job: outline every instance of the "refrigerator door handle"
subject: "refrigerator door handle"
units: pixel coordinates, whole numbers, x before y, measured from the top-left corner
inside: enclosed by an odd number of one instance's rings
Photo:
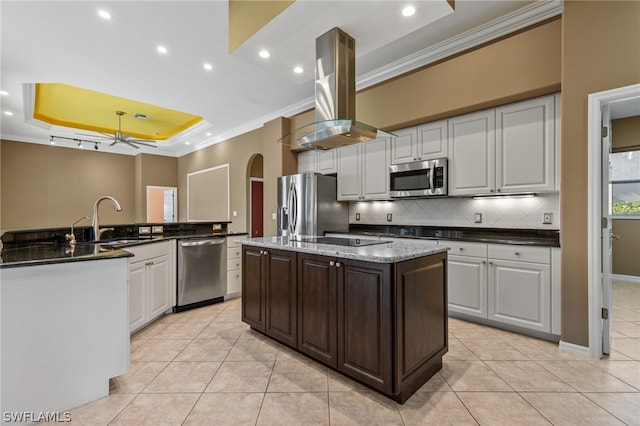
[[[290,218],[289,223],[290,235],[295,235],[296,231],[298,227],[297,220],[297,192],[296,187],[293,183],[290,188],[289,207]]]

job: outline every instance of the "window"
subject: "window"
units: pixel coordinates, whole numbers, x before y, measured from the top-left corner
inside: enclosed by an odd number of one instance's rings
[[[611,184],[612,212],[614,216],[640,216],[640,150],[636,150],[611,154],[611,173],[610,178]]]

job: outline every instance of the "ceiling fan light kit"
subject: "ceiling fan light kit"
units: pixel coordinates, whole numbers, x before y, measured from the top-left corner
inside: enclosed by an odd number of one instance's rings
[[[138,139],[132,138],[131,136],[122,132],[122,116],[126,114],[124,111],[114,111],[118,117],[118,130],[113,135],[101,132],[101,135],[80,134],[87,136],[113,140],[108,146],[113,146],[119,143],[123,143],[135,149],[140,149],[141,146],[156,148],[156,140]],[[50,141],[52,142],[56,139],[70,140],[76,142],[79,148],[82,148],[82,142],[93,143],[95,150],[99,150],[98,145],[101,141],[88,140],[84,139],[66,137],[50,135]],[[143,114],[136,113],[132,117],[150,121],[150,116]]]

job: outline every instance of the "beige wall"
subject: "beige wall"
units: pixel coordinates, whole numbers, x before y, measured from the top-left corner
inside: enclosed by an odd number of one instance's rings
[[[239,212],[237,217],[231,216],[231,223],[228,228],[233,231],[246,232],[247,228],[247,207],[246,184],[247,168],[253,155],[262,152],[262,129],[258,129],[178,158],[178,203],[179,221],[186,221],[186,207],[187,203],[186,196],[187,174],[193,172],[225,164],[230,164],[229,170],[230,190],[230,210]]]
[[[561,167],[562,171],[561,198],[562,293],[562,341],[583,346],[588,346],[588,241],[588,161],[587,118],[588,94],[640,82],[640,2],[610,1],[601,2],[567,1],[564,5],[562,38],[563,42],[562,93]]]
[[[640,246],[640,219],[614,219],[612,225],[612,232],[620,236],[620,240],[613,240],[612,252],[612,272],[616,274],[640,277],[640,264],[639,260]]]
[[[4,231],[2,220],[2,172],[1,168],[2,162],[2,140],[0,140],[0,237],[3,233]],[[0,240],[0,249],[2,249],[2,243]]]
[[[560,91],[561,47],[561,19],[556,19],[542,25],[417,71],[358,93],[356,100],[356,119],[386,130],[392,130],[433,120],[553,92]]]
[[[147,222],[147,216],[146,205],[147,203],[147,186],[155,186],[178,187],[178,159],[174,157],[169,157],[150,154],[138,154],[135,158],[135,184],[136,222]]]
[[[612,120],[611,126],[612,128],[612,147],[614,151],[635,150],[640,150],[640,116],[635,116],[621,119]]]
[[[45,145],[2,140],[1,174],[2,192],[2,229],[7,230],[55,227],[67,227],[84,215],[92,217],[93,207],[96,199],[103,195],[110,195],[116,198],[123,208],[122,212],[116,212],[105,204],[100,209],[101,224],[117,224],[132,223],[135,217],[134,188],[134,157],[122,155]],[[78,225],[89,225],[90,221],[85,221]]]

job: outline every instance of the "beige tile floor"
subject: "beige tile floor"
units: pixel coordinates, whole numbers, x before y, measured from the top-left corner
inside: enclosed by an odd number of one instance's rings
[[[131,372],[112,380],[110,396],[71,411],[72,425],[320,425],[324,424],[407,425],[419,424],[440,425],[538,425],[595,425],[640,424],[640,284],[616,282],[614,286],[613,351],[609,357],[598,361],[559,351],[556,344],[454,319],[449,321],[450,347],[441,370],[402,406],[250,330],[240,319],[240,299],[164,317],[131,338]]]

